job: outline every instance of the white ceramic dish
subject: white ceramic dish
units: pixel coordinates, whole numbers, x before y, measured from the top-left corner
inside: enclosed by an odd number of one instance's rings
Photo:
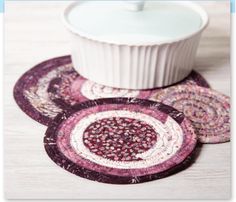
[[[170,1],[146,1],[144,5],[142,1],[123,2],[115,1],[80,1],[71,4],[66,8],[63,14],[63,19],[66,26],[70,31],[72,38],[72,61],[76,70],[84,77],[98,83],[113,87],[133,89],[146,89],[165,86],[173,84],[183,79],[191,72],[202,32],[206,27],[208,23],[208,16],[206,12],[196,4],[191,2]]]

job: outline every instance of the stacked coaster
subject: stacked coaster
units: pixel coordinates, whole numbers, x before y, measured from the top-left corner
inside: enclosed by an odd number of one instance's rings
[[[49,126],[44,139],[45,149],[52,160],[58,165],[72,173],[82,177],[100,182],[122,184],[139,183],[161,178],[167,176],[185,168],[191,163],[196,145],[197,140],[203,143],[218,143],[230,141],[230,110],[229,97],[210,89],[208,84],[204,78],[194,71],[184,80],[174,85],[164,88],[145,90],[132,90],[113,88],[97,84],[82,77],[73,68],[70,56],[64,56],[43,62],[26,72],[17,82],[14,89],[14,96],[17,103],[22,110],[35,120],[45,125]]]
[[[182,113],[169,106],[159,103],[147,100],[132,98],[108,98],[84,102],[75,106],[71,110],[61,114],[52,122],[47,131],[44,139],[45,149],[52,160],[58,165],[70,172],[77,175],[91,180],[108,183],[125,184],[140,183],[165,177],[178,171],[184,168],[190,163],[197,140],[197,138],[190,122],[186,119]]]
[[[134,90],[129,90],[106,87],[95,83],[85,79],[79,75],[77,73],[73,68],[70,56],[63,56],[43,62],[37,65],[24,74],[17,82],[14,89],[14,96],[16,101],[19,106],[25,113],[38,122],[47,125],[55,118],[57,114],[69,108],[73,105],[86,100],[109,97],[136,97],[144,99],[148,99],[152,94],[161,89],[144,90],[140,91]],[[178,84],[198,85],[206,87],[210,87],[202,76],[193,71],[185,80]]]
[[[177,109],[185,114],[185,116],[191,120],[197,134],[200,142],[205,143],[217,143],[226,142],[230,140],[230,108],[229,97],[225,96],[220,93],[210,89],[204,88],[197,86],[192,86],[182,85],[180,86],[174,86],[160,91],[153,95],[153,100],[155,100],[171,106]]]
[[[109,87],[95,83],[80,76],[74,72],[73,73],[66,75],[61,76],[61,78],[55,78],[50,84],[48,90],[51,99],[54,103],[63,108],[67,106],[68,108],[74,105],[84,101],[97,99],[102,98],[125,97],[133,97],[147,99],[156,91],[154,90],[135,90],[121,89]]]

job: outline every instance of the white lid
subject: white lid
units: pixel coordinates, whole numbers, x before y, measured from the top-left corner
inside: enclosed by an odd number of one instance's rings
[[[167,43],[179,40],[190,36],[202,30],[207,25],[208,17],[206,13],[202,8],[191,2],[157,1],[145,1],[145,5],[142,1],[82,1],[71,4],[65,11],[64,15],[66,23],[70,30],[80,35],[91,39],[114,44],[141,45]]]

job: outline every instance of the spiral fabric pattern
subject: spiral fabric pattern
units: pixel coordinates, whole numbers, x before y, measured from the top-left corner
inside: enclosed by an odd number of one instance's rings
[[[195,131],[198,136],[199,141],[203,143],[219,143],[226,142],[230,140],[230,102],[229,97],[211,89],[204,88],[197,86],[192,86],[183,85],[179,86],[168,88],[158,92],[154,95],[152,99],[159,102],[163,102],[164,104],[169,105],[184,113],[186,117],[190,119],[195,129]]]

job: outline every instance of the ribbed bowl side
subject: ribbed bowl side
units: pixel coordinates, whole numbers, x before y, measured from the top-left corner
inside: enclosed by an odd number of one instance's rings
[[[75,69],[84,77],[101,84],[113,87],[135,89],[147,89],[157,87],[161,87],[173,84],[183,79],[191,72],[194,62],[195,57],[201,34],[201,33],[185,40],[180,41],[168,44],[147,46],[138,46],[116,45],[98,42],[72,34],[72,59]]]

